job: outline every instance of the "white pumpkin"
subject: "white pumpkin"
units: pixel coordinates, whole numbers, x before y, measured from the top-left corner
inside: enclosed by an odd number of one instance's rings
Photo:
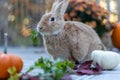
[[[91,59],[93,60],[93,64],[96,65],[96,63],[99,64],[100,67],[104,69],[113,69],[119,65],[120,61],[120,55],[118,53],[110,51],[109,51],[96,50],[92,52],[91,55]]]

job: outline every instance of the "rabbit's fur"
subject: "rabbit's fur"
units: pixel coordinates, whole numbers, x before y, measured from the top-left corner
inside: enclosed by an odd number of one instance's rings
[[[47,50],[53,57],[55,59],[59,57],[66,59],[70,59],[68,60],[83,62],[87,60],[91,60],[90,56],[92,51],[102,49],[101,42],[98,36],[95,32],[91,27],[79,22],[71,21],[64,21],[64,20],[63,16],[66,9],[68,5],[68,0],[55,0],[53,4],[52,10],[44,15],[43,16],[37,26],[37,30],[42,34],[44,42],[44,44]]]

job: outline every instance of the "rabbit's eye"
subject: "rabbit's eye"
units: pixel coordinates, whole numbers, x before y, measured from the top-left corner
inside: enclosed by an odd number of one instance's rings
[[[55,21],[55,18],[53,17],[49,20],[51,21]]]

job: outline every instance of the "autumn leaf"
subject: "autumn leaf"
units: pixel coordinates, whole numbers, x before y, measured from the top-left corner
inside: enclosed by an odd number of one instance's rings
[[[81,75],[87,75],[100,74],[102,70],[102,69],[97,63],[96,66],[92,67],[92,61],[87,61],[83,63],[76,69],[76,74]]]

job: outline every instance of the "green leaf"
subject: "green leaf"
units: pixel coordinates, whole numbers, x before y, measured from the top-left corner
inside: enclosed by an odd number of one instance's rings
[[[31,38],[34,44],[38,44],[38,36],[39,34],[36,30],[32,29],[31,32]]]
[[[10,75],[11,73],[11,75],[15,73],[16,73],[16,68],[14,67],[12,67],[7,70]]]
[[[7,79],[10,80],[18,80],[19,76],[19,74],[17,72],[15,67],[12,67],[7,70],[10,75],[11,76]]]
[[[36,67],[32,66],[24,73],[28,73],[34,70],[35,68]]]
[[[68,73],[67,69],[68,71],[68,67],[70,67],[72,69],[74,65],[72,62],[66,60],[60,59],[60,58],[54,61],[52,61],[46,58],[40,57],[42,58],[38,59],[38,61],[36,61],[34,65],[28,69],[30,70],[26,71],[29,72],[37,68],[39,68],[43,70],[44,72],[45,73],[40,73],[41,75],[39,76],[45,76],[43,75],[51,74],[53,79],[51,80],[61,80],[61,78],[62,78],[64,74]]]

